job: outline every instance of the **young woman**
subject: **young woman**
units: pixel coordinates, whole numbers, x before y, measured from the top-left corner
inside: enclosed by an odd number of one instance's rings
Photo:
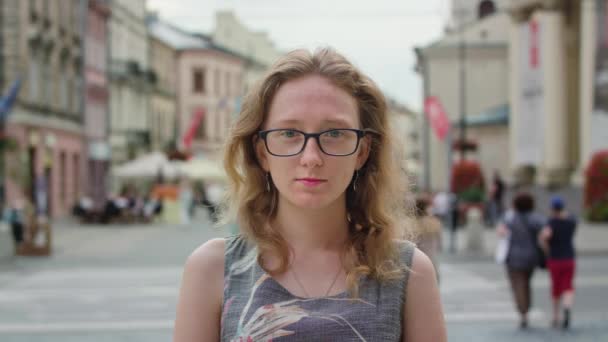
[[[563,315],[561,323],[561,327],[565,329],[569,329],[571,318],[571,311],[574,300],[574,290],[573,281],[575,270],[575,257],[574,238],[576,230],[577,222],[574,216],[567,212],[564,201],[561,197],[556,196],[551,199],[551,208],[552,212],[550,216],[546,227],[542,230],[540,238],[541,245],[548,255],[547,265],[551,276],[552,284],[553,312],[553,319],[552,323],[553,327],[560,327],[560,307],[563,307]]]
[[[513,210],[506,213],[503,222],[498,225],[497,230],[498,235],[504,237],[508,235],[510,240],[509,247],[505,264],[513,295],[517,309],[520,315],[520,328],[524,329],[528,328],[528,312],[532,305],[532,300],[531,281],[535,268],[539,266],[540,257],[537,245],[540,232],[544,225],[544,220],[539,214],[534,211],[534,199],[529,193],[518,193],[513,200]]]
[[[446,335],[434,268],[430,260],[412,244],[396,238],[403,235],[405,184],[393,151],[385,100],[376,85],[342,56],[330,49],[322,49],[312,54],[303,50],[293,51],[279,60],[246,98],[240,116],[233,126],[227,143],[224,165],[229,177],[228,206],[224,212],[224,222],[231,218],[238,219],[241,234],[224,239],[211,239],[195,251],[186,262],[175,323],[174,341],[446,341]]]

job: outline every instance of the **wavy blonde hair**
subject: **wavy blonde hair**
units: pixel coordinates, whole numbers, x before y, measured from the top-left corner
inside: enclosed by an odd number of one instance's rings
[[[359,279],[363,276],[370,276],[380,281],[395,279],[401,276],[404,269],[399,262],[394,239],[409,238],[410,230],[403,227],[412,213],[406,203],[409,193],[405,175],[396,156],[395,144],[390,127],[385,98],[372,80],[364,75],[340,54],[329,48],[323,48],[311,53],[306,50],[295,50],[280,58],[267,73],[245,97],[240,115],[231,128],[224,152],[224,165],[228,178],[228,188],[226,200],[223,207],[221,223],[238,222],[241,232],[259,247],[258,262],[270,275],[281,274],[288,270],[289,258],[289,248],[280,233],[268,224],[276,215],[278,207],[278,190],[273,186],[268,192],[265,172],[258,163],[255,151],[256,136],[267,116],[271,102],[278,89],[287,82],[306,75],[314,74],[322,76],[353,96],[357,103],[361,127],[371,129],[380,134],[373,136],[368,159],[359,172],[356,192],[350,185],[346,191],[346,206],[349,218],[349,238],[342,257],[347,276],[347,288],[354,297],[358,295]],[[279,265],[274,269],[268,269],[261,258],[267,254],[279,256]]]

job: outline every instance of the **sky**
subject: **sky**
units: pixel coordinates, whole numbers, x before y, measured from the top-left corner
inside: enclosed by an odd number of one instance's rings
[[[386,95],[419,112],[422,107],[422,85],[420,76],[414,71],[415,62],[414,47],[427,45],[440,38],[449,16],[449,0],[234,0],[147,0],[148,10],[157,11],[162,19],[186,30],[211,34],[215,25],[215,11],[220,10],[232,10],[240,21],[249,29],[255,31],[265,31],[280,51],[287,51],[297,48],[313,49],[320,46],[331,46],[343,54],[378,84]]]

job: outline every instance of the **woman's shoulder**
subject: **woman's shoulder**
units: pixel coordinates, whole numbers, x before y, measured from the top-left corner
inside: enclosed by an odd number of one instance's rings
[[[576,226],[577,222],[577,217],[571,213],[567,213],[562,216],[558,216],[550,217],[547,221],[548,225],[552,227],[554,226],[566,224],[569,225]]]
[[[224,259],[226,244],[226,240],[223,238],[215,238],[207,241],[194,250],[188,258],[186,262],[186,271],[194,271],[211,272],[215,275],[214,271],[223,271],[224,265]]]
[[[446,341],[446,337],[445,326],[439,291],[434,267],[430,259],[420,249],[414,248],[413,260],[410,275],[405,292],[406,299],[404,305],[404,320],[403,329],[405,339],[410,340]]]
[[[249,250],[252,246],[250,242],[241,234],[237,234],[226,237],[210,239],[193,251],[189,258],[198,263],[206,262],[204,259],[211,259],[206,261],[208,262],[221,259],[223,264],[224,259],[234,254],[240,254],[240,252]]]

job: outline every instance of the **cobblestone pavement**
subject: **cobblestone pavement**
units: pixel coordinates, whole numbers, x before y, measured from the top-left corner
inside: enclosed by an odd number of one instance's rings
[[[51,341],[170,341],[183,262],[189,253],[208,238],[229,235],[230,231],[211,229],[204,218],[186,226],[64,226],[55,227],[55,251],[51,258],[19,258],[0,261],[0,342]],[[441,267],[441,290],[450,341],[608,341],[608,295],[608,257],[600,255],[581,257],[577,270],[577,301],[574,313],[573,329],[566,333],[548,328],[550,307],[548,277],[545,272],[538,272],[534,278],[534,307],[531,313],[531,329],[522,332],[516,328],[517,320],[503,270],[484,256],[443,255]]]
[[[523,331],[518,329],[518,317],[515,310],[507,280],[502,267],[494,264],[490,260],[466,257],[454,257],[444,256],[444,261],[441,267],[441,290],[448,331],[449,341],[490,341],[494,342],[511,341],[608,341],[608,298],[605,294],[608,287],[608,256],[592,256],[580,258],[577,266],[576,287],[576,302],[573,314],[573,328],[566,332],[549,328],[551,313],[550,286],[547,271],[536,271],[533,280],[533,307],[530,313],[531,328]]]

